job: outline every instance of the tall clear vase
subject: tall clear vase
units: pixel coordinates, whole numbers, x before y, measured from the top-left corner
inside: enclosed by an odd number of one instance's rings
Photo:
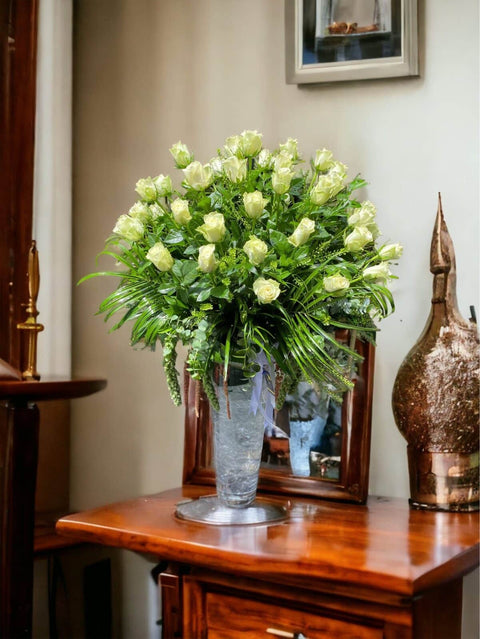
[[[220,406],[218,411],[212,410],[214,441],[214,462],[216,477],[217,497],[222,504],[231,508],[246,508],[255,501],[266,421],[271,420],[268,408],[268,390],[265,376],[261,372],[253,378],[245,378],[240,369],[232,366],[229,371],[226,387],[224,387],[222,375],[217,382],[217,390]]]
[[[176,513],[179,518],[202,523],[222,525],[238,525],[263,523],[285,519],[287,512],[286,507],[266,498],[256,497],[265,428],[272,426],[274,405],[273,381],[269,366],[265,365],[253,378],[245,378],[241,369],[232,365],[229,369],[225,385],[222,371],[218,370],[214,383],[220,406],[218,411],[211,409],[213,427],[214,461],[217,494],[177,504]]]

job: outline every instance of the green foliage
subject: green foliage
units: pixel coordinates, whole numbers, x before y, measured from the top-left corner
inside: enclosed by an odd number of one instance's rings
[[[335,339],[335,329],[355,329],[361,338],[374,340],[376,322],[394,309],[393,297],[386,287],[389,260],[402,254],[400,245],[388,245],[386,260],[374,243],[379,232],[374,221],[375,209],[370,202],[359,203],[352,194],[366,183],[358,176],[348,183],[345,166],[334,160],[329,151],[318,151],[309,168],[302,167],[295,140],[289,140],[272,154],[261,148],[261,135],[248,131],[228,139],[216,159],[205,165],[190,161],[193,157],[183,144],[171,148],[178,168],[185,169],[181,190],[173,192],[169,176],[139,180],[136,187],[140,198],[126,215],[121,215],[103,253],[115,260],[119,269],[86,276],[114,276],[119,280],[117,288],[101,303],[99,311],[107,319],[118,316],[112,330],[131,322],[131,343],[154,349],[159,341],[163,348],[163,361],[171,397],[177,405],[181,399],[175,362],[177,342],[189,345],[188,368],[194,379],[200,380],[213,404],[216,400],[211,378],[214,363],[240,363],[246,375],[254,375],[258,367],[254,359],[263,349],[268,359],[275,362],[284,379],[280,402],[300,376],[326,388],[335,395],[352,386],[341,360],[346,354],[351,362],[359,356]]]

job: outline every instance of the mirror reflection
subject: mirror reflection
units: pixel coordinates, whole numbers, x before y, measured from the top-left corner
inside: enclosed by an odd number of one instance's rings
[[[262,457],[262,468],[266,470],[275,470],[298,477],[310,477],[324,480],[339,481],[341,468],[342,434],[342,404],[330,397],[325,390],[305,381],[300,381],[292,394],[288,394],[283,408],[276,413],[274,422],[266,421]]]

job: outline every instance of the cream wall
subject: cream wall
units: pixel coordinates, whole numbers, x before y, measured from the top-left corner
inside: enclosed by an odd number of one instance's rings
[[[407,498],[408,486],[405,444],[394,423],[389,401],[397,367],[420,334],[428,314],[431,285],[428,260],[438,190],[442,190],[444,209],[457,254],[459,306],[466,317],[470,303],[479,307],[478,237],[479,233],[478,128],[478,3],[474,0],[419,0],[421,78],[298,87],[285,84],[283,2],[270,0],[78,0],[74,17],[74,175],[73,263],[75,280],[96,268],[95,259],[119,214],[126,212],[135,199],[134,186],[139,177],[170,171],[169,146],[180,138],[207,162],[225,137],[249,128],[261,130],[267,147],[289,136],[297,137],[305,156],[324,146],[371,183],[364,194],[378,206],[378,220],[386,240],[400,241],[406,248],[393,286],[398,311],[383,323],[377,348],[370,492]],[[108,377],[108,389],[97,396],[73,403],[72,446],[72,507],[83,508],[176,486],[181,480],[183,411],[173,407],[168,397],[158,353],[134,351],[128,346],[128,328],[108,336],[104,322],[93,314],[114,283],[106,279],[91,281],[74,290],[73,323],[73,372]],[[154,590],[147,584],[147,563],[129,554],[124,563],[124,638],[155,636]],[[466,579],[465,639],[475,637],[473,602],[478,598],[477,575]]]

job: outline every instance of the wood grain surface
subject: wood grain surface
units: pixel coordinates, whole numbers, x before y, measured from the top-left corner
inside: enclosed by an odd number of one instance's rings
[[[57,523],[57,532],[75,539],[129,549],[166,560],[222,571],[272,580],[281,577],[283,583],[301,584],[312,589],[328,586],[330,590],[356,584],[358,593],[365,591],[364,596],[370,599],[372,589],[378,593],[408,597],[460,577],[478,565],[479,531],[479,513],[447,513],[410,510],[406,500],[370,497],[366,505],[354,505],[301,498],[267,497],[288,507],[287,521],[271,525],[239,526],[211,526],[178,520],[174,514],[177,501],[212,493],[209,487],[186,486],[178,489],[98,508],[63,518]]]

